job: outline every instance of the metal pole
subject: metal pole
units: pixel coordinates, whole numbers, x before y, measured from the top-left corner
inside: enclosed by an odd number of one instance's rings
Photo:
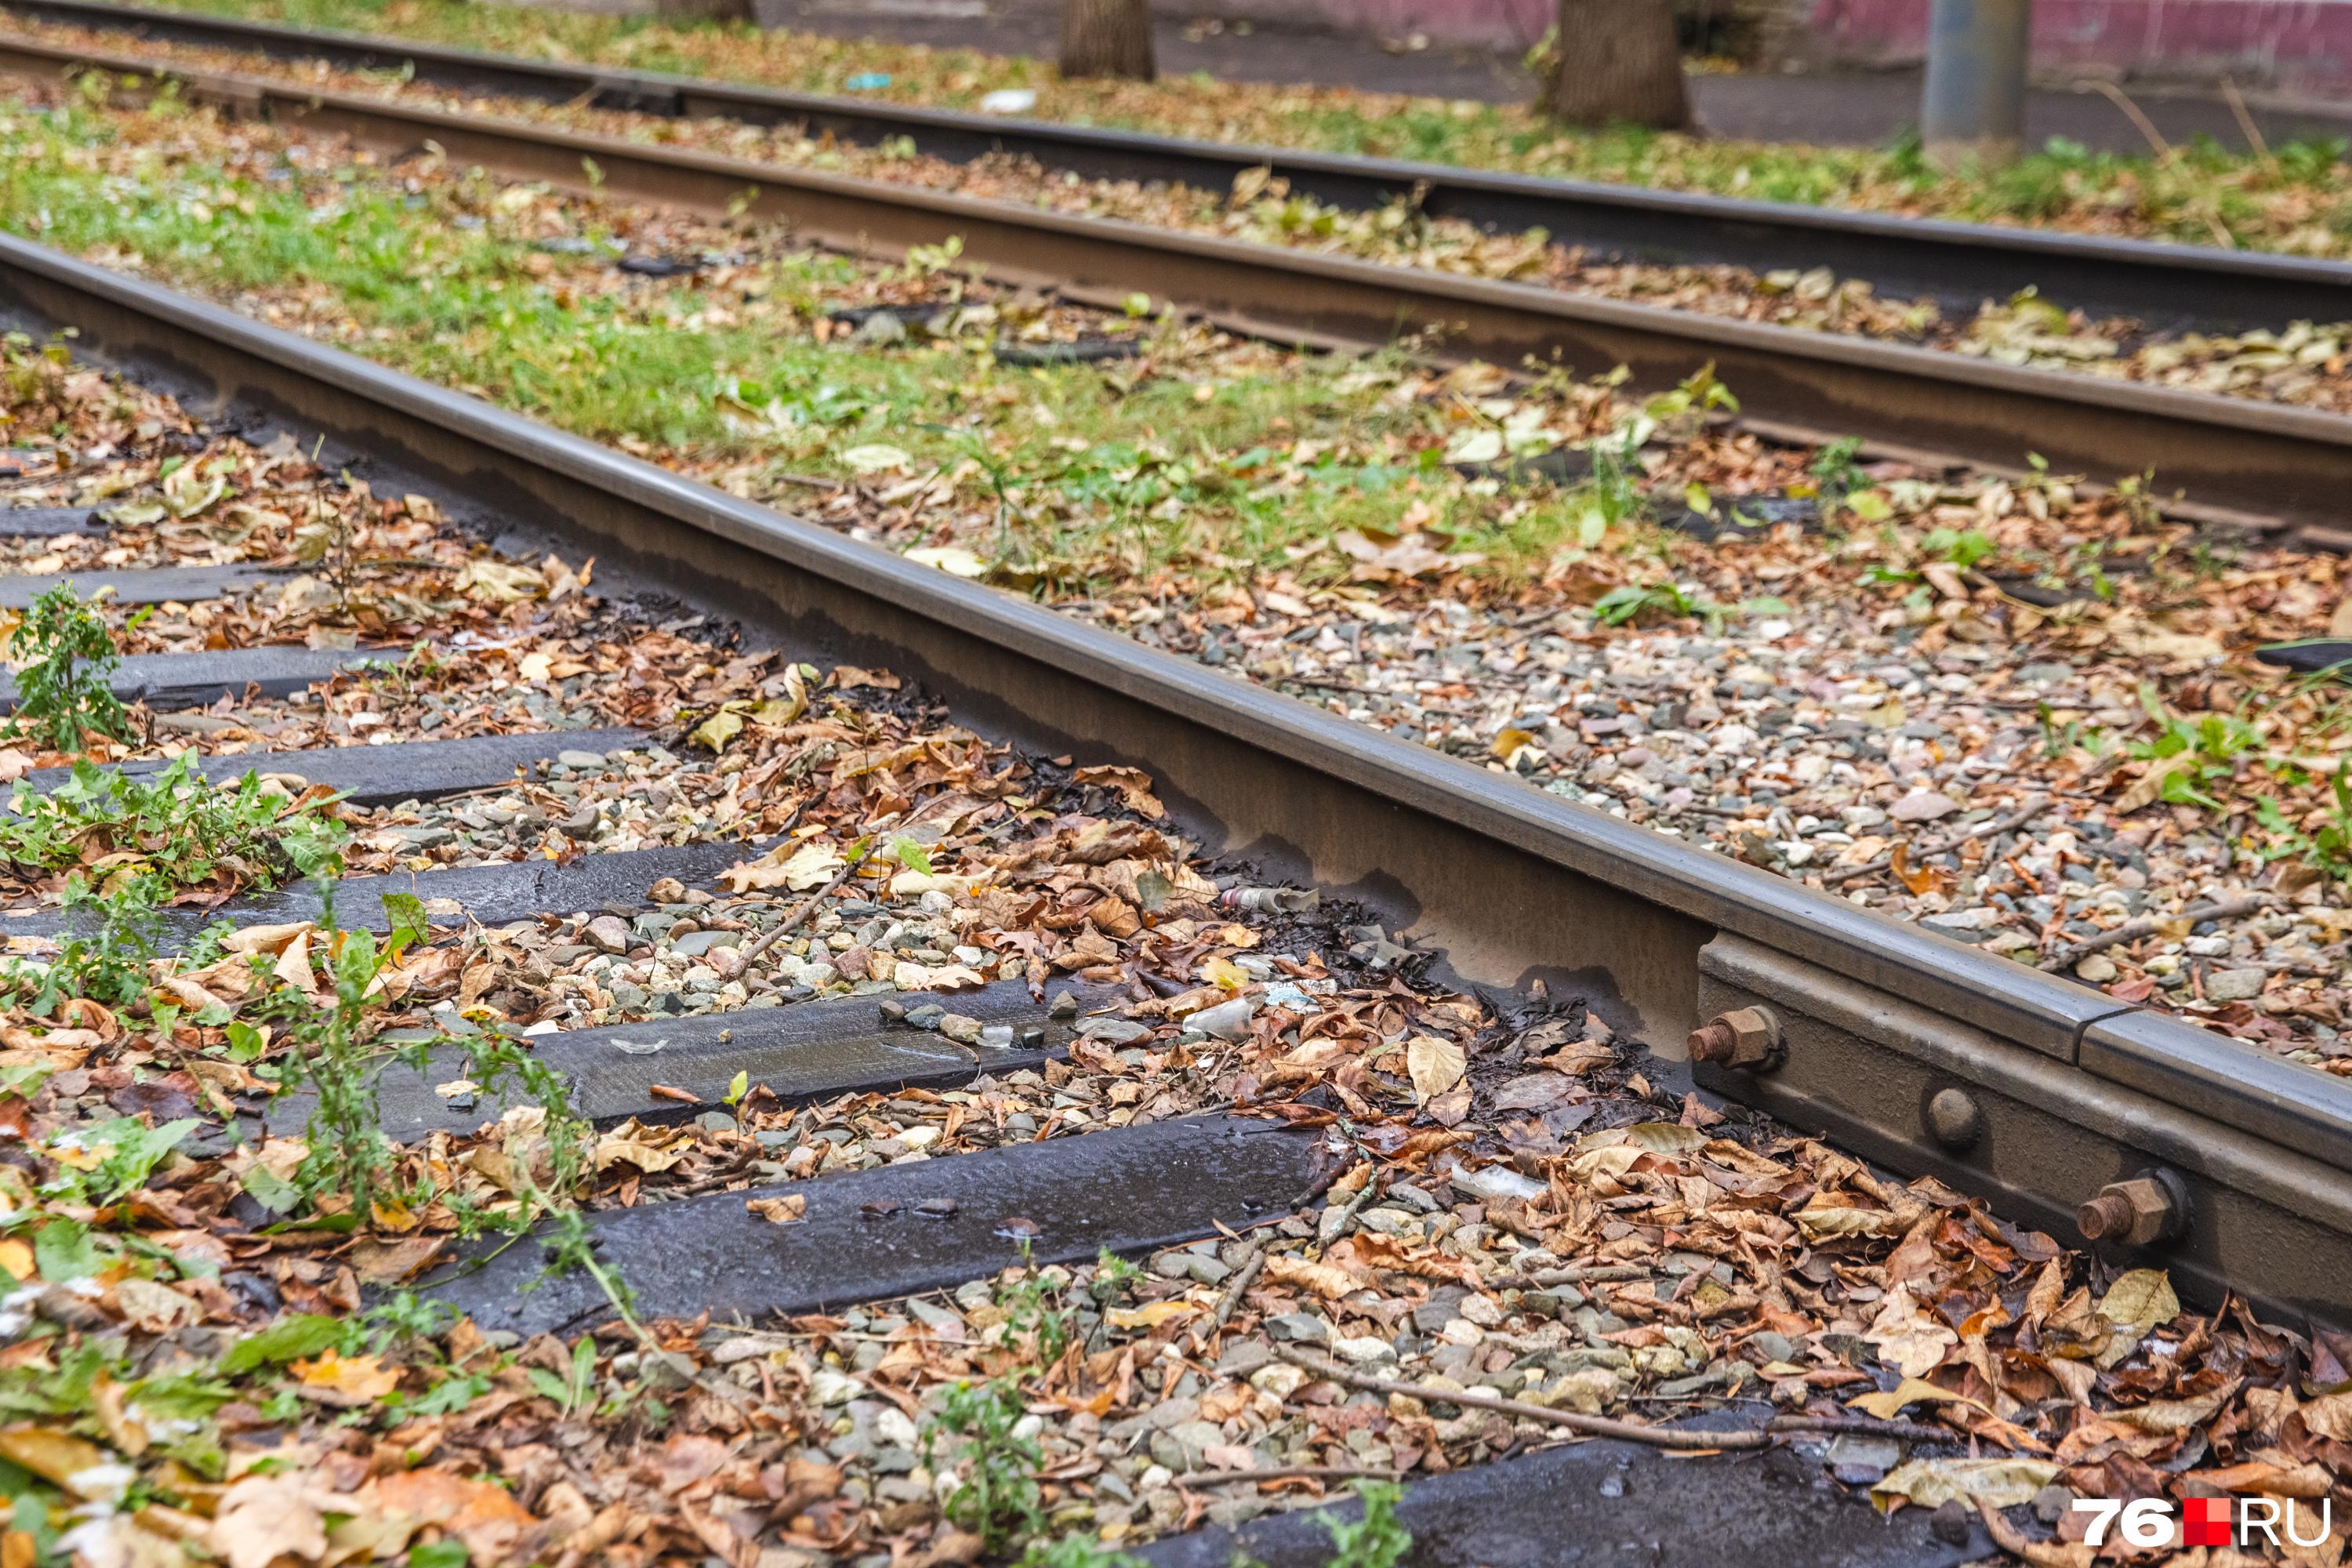
[[[1933,0],[1921,128],[1927,157],[1948,170],[1973,162],[1979,168],[2005,163],[2018,157],[2023,143],[2025,95],[2030,50],[2032,0]]]

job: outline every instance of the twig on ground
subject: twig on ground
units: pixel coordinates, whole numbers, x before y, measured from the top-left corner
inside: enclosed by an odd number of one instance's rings
[[[1976,824],[1931,846],[1920,847],[1916,852],[1921,858],[1947,853],[1969,842],[1993,837],[2016,828],[2049,808],[2053,802],[2048,795],[2035,795],[2010,815]],[[1891,851],[1859,866],[1840,868],[1825,874],[1822,880],[1825,888],[1888,868],[1893,859]]]
[[[1660,1428],[1607,1417],[1550,1408],[1468,1390],[1440,1389],[1360,1373],[1285,1346],[1276,1346],[1273,1353],[1318,1377],[1373,1392],[1486,1410],[1553,1425],[1587,1435],[1674,1449],[1753,1450],[1771,1446],[1771,1435],[1759,1431],[1712,1432]]]
[[[1248,1289],[1255,1281],[1265,1267],[1267,1243],[1262,1236],[1252,1247],[1246,1258],[1237,1270],[1220,1300],[1212,1320],[1211,1335],[1223,1331]]]
[[[1359,1479],[1393,1481],[1402,1479],[1400,1472],[1391,1470],[1319,1466],[1292,1466],[1258,1469],[1197,1473],[1176,1477],[1171,1484],[1181,1489],[1202,1489],[1234,1484],[1301,1479]]]
[[[857,863],[854,862],[845,866],[830,883],[811,895],[794,910],[741,952],[742,963],[747,966],[813,915],[824,900],[844,885],[856,871]]]
[[[1487,1289],[1528,1289],[1566,1284],[1619,1283],[1649,1279],[1654,1270],[1641,1266],[1630,1265],[1584,1265],[1568,1266],[1525,1274],[1494,1276],[1482,1281]]]
[[[2182,921],[2193,923],[2231,919],[2268,908],[2277,901],[2276,894],[2261,893],[2232,900],[2200,903],[2161,917],[2141,917],[2063,950],[2039,962],[2039,968],[2049,972],[2069,967],[2085,956],[2156,933],[2162,926]]]

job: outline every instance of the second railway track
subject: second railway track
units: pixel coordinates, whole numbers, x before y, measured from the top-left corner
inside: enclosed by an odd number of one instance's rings
[[[569,565],[594,557],[596,584],[685,605],[657,628],[579,622],[576,647],[634,637],[687,671],[647,661],[566,721],[509,735],[207,760],[348,790],[359,806],[501,791],[576,849],[342,883],[334,916],[347,931],[400,924],[406,896],[436,924],[499,929],[605,962],[590,994],[642,1012],[646,967],[733,952],[696,984],[714,996],[802,921],[861,951],[908,938],[920,1018],[893,992],[840,995],[841,970],[809,946],[800,995],[533,1031],[521,1043],[592,1121],[657,1163],[661,1127],[692,1119],[740,1154],[664,1203],[602,1207],[585,1218],[589,1253],[625,1271],[646,1319],[740,1321],[724,1364],[782,1370],[796,1334],[840,1334],[849,1310],[986,1281],[1020,1247],[1034,1268],[1155,1254],[1184,1279],[1240,1281],[1192,1354],[1212,1351],[1268,1249],[1340,1242],[1365,1203],[1321,1201],[1331,1180],[1388,1184],[1377,1235],[1425,1237],[1412,1170],[1484,1203],[1479,1226],[1547,1236],[1548,1189],[1503,1160],[1496,1095],[1561,1005],[1547,1046],[1624,1042],[1590,1153],[1620,1204],[1646,1172],[1685,1157],[1769,1210],[1769,1171],[1667,1114],[1684,1090],[1756,1110],[1993,1209],[1972,1245],[2016,1268],[2080,1226],[2107,1234],[2100,1270],[2163,1269],[2203,1307],[2236,1298],[2299,1325],[2337,1321],[2352,1269],[2352,1098],[2342,1081],[1852,907],[225,311],[11,239],[0,241],[0,308],[24,331],[56,331],[289,456],[329,449],[406,502],[416,551],[439,514],[503,546],[469,558],[466,580],[530,595],[587,594]],[[877,906],[845,865],[782,871],[789,847],[761,833],[593,852],[629,801],[672,795],[646,729],[606,722],[630,683],[694,677],[761,650],[846,667],[866,716],[796,780],[815,828],[840,801],[891,815],[880,772],[927,765],[1010,810],[991,841],[1003,867],[1070,865],[1050,894],[1107,923],[1086,948],[961,950],[957,913],[990,882],[922,862],[948,828],[907,801],[906,888]],[[1406,1503],[1412,1527],[1532,1562],[1569,1528],[1680,1562],[1787,1551],[1804,1563],[1950,1563],[1987,1549],[1976,1524],[1907,1510],[1892,1526],[1769,1455],[1667,1465],[1645,1447],[1607,1443],[1509,1458],[1423,1484]],[[859,1092],[906,1095],[899,1138],[866,1168],[802,1181],[826,1155],[765,1171],[733,1111]],[[1298,1101],[1271,1090],[1286,1069],[1319,1077],[1314,1027],[1336,996],[1364,1008],[1463,1007],[1482,1024],[1465,1064],[1401,1026],[1389,1086],[1348,1074]],[[393,648],[158,653],[117,683],[150,702],[252,702]],[[578,1333],[614,1307],[593,1272],[524,1290],[541,1260],[510,1246],[445,1288],[486,1330]],[[436,1148],[500,1105],[467,1085],[446,1039],[381,1089],[384,1131]],[[1378,1384],[1405,1341],[1329,1337],[1306,1312],[1219,1365],[1234,1380],[1301,1355],[1307,1378]],[[1539,1337],[1461,1296],[1401,1332],[1458,1373]],[[1815,1182],[1879,1194],[1888,1206],[1816,1211],[1817,1245],[1896,1216],[1931,1251],[1947,1221],[1816,1144]],[[1724,1241],[1675,1287],[1612,1307],[1694,1331],[1742,1289],[1743,1242]],[[1211,1055],[1253,1030],[1290,1029],[1260,1080],[1190,1081],[1143,1050]],[[290,588],[230,562],[131,585],[169,606]],[[1207,977],[1154,978],[1121,942],[1179,907]],[[1031,1085],[1010,1135],[956,1144],[974,1076]],[[1731,1448],[1803,1435],[1735,1400],[1706,1425],[1650,1441]],[[211,910],[284,942],[323,911],[299,890]],[[1245,1528],[1245,1545],[1278,1564],[1319,1561],[1321,1534],[1282,1521]],[[1530,1273],[1473,1276],[1477,1293],[1583,1323]],[[1192,1415],[1126,1434],[1215,1478]],[[1151,1370],[1196,1413],[1208,1389],[1170,1329]],[[1880,1321],[1887,1290],[1821,1253],[1804,1295],[1861,1282]],[[1370,1099],[1423,1102],[1414,1146],[1370,1123]],[[1318,890],[1351,930],[1286,914],[1269,886]],[[1150,1550],[1156,1563],[1223,1561],[1225,1539],[1182,1536]],[[1147,847],[1164,831],[1231,870],[1217,900],[1183,851]],[[1133,1073],[1132,1094],[1052,1095],[1086,1073]],[[1943,1432],[1838,1415],[1865,1436],[1895,1432],[1933,1458]],[[1585,1356],[1654,1342],[1594,1316]],[[709,616],[741,626],[748,651],[684,639]],[[726,873],[768,866],[779,889],[748,901]],[[1620,1266],[1598,1257],[1558,1275],[1601,1289]],[[1591,1213],[1591,1247],[1649,1233]],[[822,1402],[857,1401],[866,1385],[830,1367]],[[1315,1264],[1286,1252],[1281,1279],[1312,1293]],[[1681,1042],[1712,1019],[1709,1061],[1693,1066]],[[26,939],[70,925],[39,912],[10,922]],[[1424,1415],[1410,1393],[1371,1403],[1410,1423]],[[1759,1375],[1798,1382],[1809,1373],[1773,1354]],[[987,772],[1017,755],[1035,783]],[[904,679],[945,710],[892,697]],[[1884,1373],[1910,1356],[1888,1330]]]
[[[1758,323],[987,200],[253,76],[179,71],[197,99],[337,134],[399,157],[431,147],[510,175],[709,216],[750,211],[840,248],[890,255],[957,237],[965,264],[1098,304],[1139,291],[1276,340],[1363,346],[1425,331],[1451,355],[1567,364],[1585,374],[1626,365],[1638,385],[1665,388],[1709,365],[1740,395],[1746,422],[1769,436],[1817,440],[1858,435],[1884,452],[2020,472],[2030,455],[2105,483],[2149,475],[2181,515],[2244,526],[2323,549],[2352,546],[2338,500],[2352,484],[2352,417],[2315,409],[2007,364],[1894,342]],[[1241,149],[865,106],[854,116],[835,100],[539,65],[56,0],[18,7],[58,22],[356,65],[409,62],[428,83],[530,97],[588,98],[617,107],[789,123],[850,137],[915,134],[952,158],[1012,149],[1055,166],[1224,186],[1237,170],[1266,166],[1333,200],[1371,202],[1404,181],[1471,222],[1550,226],[1559,236],[1635,253],[1822,264],[1953,300],[2037,284],[2056,298],[2182,321],[2217,321],[2244,301],[2259,320],[2352,317],[2352,268],[2338,263],[1853,215]],[[0,40],[0,68],[51,76],[100,66],[130,80],[159,71],[153,59],[20,37]]]

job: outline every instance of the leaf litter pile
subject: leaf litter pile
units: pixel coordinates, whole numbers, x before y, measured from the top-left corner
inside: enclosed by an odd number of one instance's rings
[[[2352,323],[2296,322],[2285,329],[2215,334],[2086,314],[2032,291],[1984,302],[1972,317],[1951,316],[1933,300],[1881,299],[1866,279],[1837,278],[1828,268],[1758,272],[1727,264],[1665,265],[1630,260],[1554,241],[1544,230],[1493,233],[1457,220],[1429,217],[1406,200],[1368,212],[1327,205],[1259,170],[1244,173],[1227,191],[1079,177],[1005,154],[964,163],[921,154],[908,138],[876,149],[725,120],[685,120],[521,99],[484,99],[378,72],[339,70],[323,62],[271,60],[228,49],[139,39],[134,52],[186,68],[225,71],[430,104],[472,117],[493,116],[715,153],[783,166],[837,172],[1081,216],[1104,216],[1266,244],[1795,328],[1916,344],[1992,361],[2334,410],[2352,411]],[[42,40],[118,53],[128,46],[119,36],[16,17],[9,25]]]
[[[1433,1474],[1622,1421],[1729,1404],[1885,1506],[1994,1510],[1996,1533],[2042,1562],[2088,1562],[2064,1496],[2329,1495],[2352,1453],[2345,1345],[2242,1312],[2186,1313],[2159,1273],[2116,1273],[1933,1184],[1888,1183],[1827,1146],[1666,1094],[1578,998],[1466,996],[1424,977],[1425,958],[1370,923],[1197,857],[1138,773],[1022,757],[982,743],[883,671],[815,668],[601,600],[590,563],[509,561],[441,527],[428,500],[382,498],[288,446],[200,429],[164,401],[26,344],[6,360],[14,501],[103,506],[122,559],[265,562],[289,575],[252,598],[97,616],[109,644],[153,648],[418,639],[374,669],[293,699],[180,715],[89,709],[78,748],[19,738],[11,767],[623,721],[656,731],[643,749],[570,754],[491,795],[362,814],[284,778],[247,811],[266,836],[302,815],[320,853],[422,870],[485,851],[564,859],[613,842],[740,837],[742,859],[711,886],[653,885],[639,913],[552,914],[489,930],[419,903],[382,940],[317,922],[245,930],[163,953],[116,930],[56,951],[19,937],[0,1035],[0,1461],[11,1563],[649,1562],[960,1562],[1059,1539],[1066,1554],[1315,1500],[1342,1483]],[[945,1294],[767,1324],[641,1323],[623,1311],[629,1259],[611,1257],[612,1321],[569,1342],[448,1319],[410,1285],[463,1236],[705,1193],[744,1192],[747,1224],[792,1226],[797,1178],[1120,1128],[1222,1106],[1320,1131],[1336,1173],[1321,1207],[1131,1265],[1005,1269]],[[748,1080],[683,1123],[586,1126],[530,1064],[551,1029],[858,995],[971,1051],[981,1075],[965,1087],[788,1103]],[[390,1145],[367,1113],[387,1052],[425,1038],[455,1044],[482,1081],[537,1094],[470,1135]],[[1512,615],[1534,641],[1532,613],[1443,598],[1394,545],[1329,581],[1264,586],[1273,614]],[[250,884],[236,867],[194,879],[174,861],[194,785],[144,805],[164,831],[86,837],[81,875],[201,906]],[[1066,1060],[993,1074],[999,1039],[956,1004],[990,981],[1086,1016]],[[1925,656],[1987,645],[1963,628],[2007,602],[1937,593],[1915,619],[1908,580],[1885,601]],[[307,1092],[309,1122],[243,1142],[229,1132],[280,1089]],[[1232,588],[1192,616],[1245,649],[1260,601]],[[1755,548],[1797,561],[1822,546],[1792,528]],[[1333,657],[1331,627],[1273,646]],[[21,897],[59,896],[52,866]]]

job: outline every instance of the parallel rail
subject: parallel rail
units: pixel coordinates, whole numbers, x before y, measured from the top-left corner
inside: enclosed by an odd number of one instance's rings
[[[1815,439],[1858,435],[1885,452],[2013,471],[2030,453],[2101,482],[2154,473],[2157,495],[2178,492],[2180,514],[2289,535],[2309,547],[2352,548],[2340,501],[2352,489],[2352,416],[1998,363],[1871,340],[1781,328],[1090,217],[413,104],[378,96],[318,91],[264,78],[158,70],[153,61],[0,37],[0,70],[54,77],[100,67],[126,82],[174,78],[195,98],[356,141],[398,157],[426,148],[516,177],[585,191],[592,162],[606,195],[712,216],[749,211],[839,248],[889,255],[958,235],[964,262],[1078,299],[1115,304],[1139,289],[1242,330],[1287,342],[1365,347],[1420,331],[1436,334],[1447,353],[1512,367],[1531,360],[1595,372],[1624,364],[1642,386],[1667,387],[1710,365],[1741,397],[1745,422],[1767,434]]]
[[[77,26],[365,69],[400,69],[434,87],[674,116],[804,127],[808,133],[863,144],[911,136],[925,153],[958,162],[1004,152],[1092,177],[1158,181],[1222,191],[1244,172],[1261,168],[1326,204],[1362,209],[1409,199],[1426,214],[1499,230],[1546,229],[1561,241],[1637,260],[1735,264],[1759,270],[1825,267],[1902,298],[1926,295],[1959,310],[2031,286],[2072,307],[2144,319],[2155,329],[2278,327],[2296,319],[2352,320],[2352,265],[2305,258],[1875,214],[1477,170],[1453,165],[1206,141],[925,108],[670,74],[497,55],[386,37],[305,29],[91,0],[5,0],[0,10]]]
[[[981,728],[1048,752],[1149,765],[1188,834],[1293,879],[1356,899],[1442,950],[1444,965],[1463,982],[1516,988],[1541,977],[1586,995],[1619,1030],[1666,1048],[1705,1016],[1761,1004],[1780,1015],[1790,1052],[1773,1071],[1696,1068],[1696,1084],[1831,1136],[1886,1164],[1987,1194],[2012,1216],[2065,1236],[2075,1206],[2105,1183],[2158,1167],[2179,1180],[2192,1209],[2185,1235],[2141,1255],[2209,1301],[2232,1290],[2287,1315],[2342,1316],[2352,1248],[2352,1085],[1880,916],[748,502],[640,461],[220,310],[12,238],[0,238],[0,310],[29,330],[75,326],[84,345],[179,391],[191,407],[231,405],[394,466],[453,510],[547,535],[680,596],[853,662],[886,666],[925,683]],[[580,888],[494,890],[482,898],[603,900],[589,860]]]

